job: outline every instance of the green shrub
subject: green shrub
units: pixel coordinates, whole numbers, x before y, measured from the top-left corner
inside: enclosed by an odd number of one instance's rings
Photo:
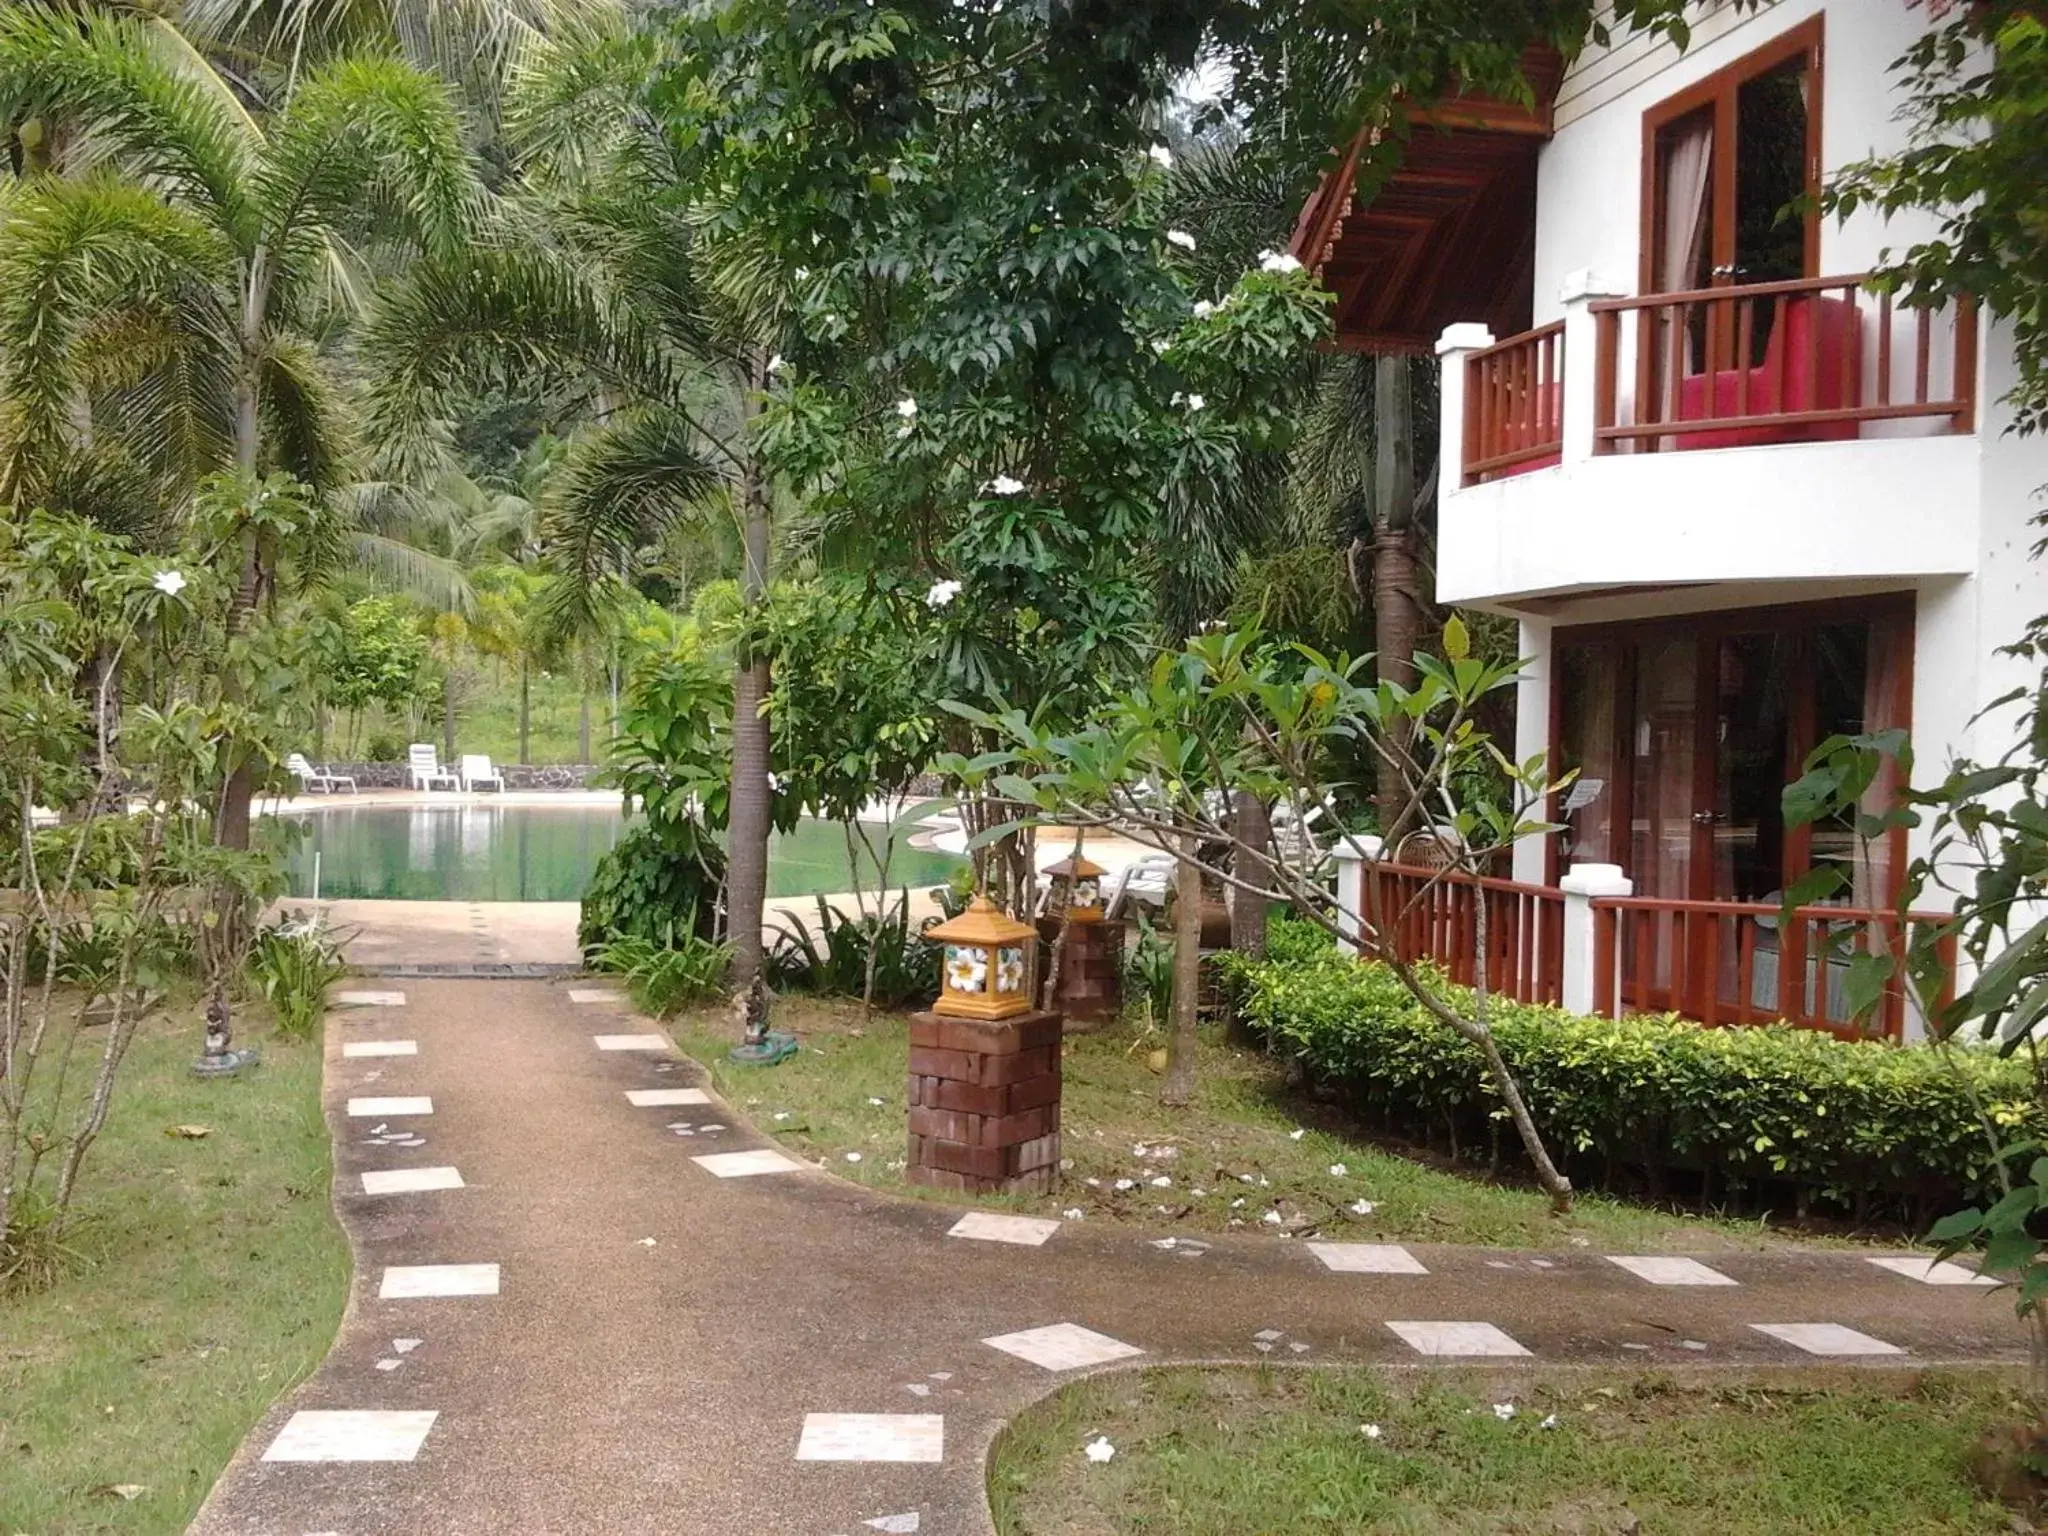
[[[939,947],[922,939],[923,925],[913,931],[909,922],[907,890],[876,914],[850,916],[818,897],[818,929],[814,935],[801,919],[791,918],[792,927],[777,923],[777,938],[767,957],[769,979],[779,988],[821,995],[865,997],[870,954],[874,953],[874,1006],[892,1009],[914,1000],[929,1001],[939,990]]]
[[[673,822],[660,831],[644,822],[634,824],[596,864],[581,905],[578,942],[587,957],[615,938],[632,937],[663,947],[678,948],[686,938],[714,939],[725,868],[724,854],[715,841],[694,822]]]
[[[326,989],[348,973],[338,940],[310,922],[289,920],[260,930],[251,947],[248,964],[251,975],[271,1005],[278,1034],[286,1038],[303,1039],[315,1037],[325,1011]]]
[[[670,942],[660,942],[628,934],[598,945],[591,956],[594,969],[622,975],[640,1009],[657,1017],[668,1018],[688,1004],[719,993],[731,958],[731,946],[690,933],[688,920]]]
[[[1786,1027],[1711,1029],[1665,1015],[1606,1020],[1494,1000],[1488,1017],[1549,1145],[1581,1186],[1646,1189],[1656,1196],[1689,1194],[1705,1202],[1902,1219],[1915,1223],[1983,1194],[1990,1186],[1986,1143],[1970,1098],[1973,1090],[2009,1137],[2044,1134],[2026,1065],[1981,1053],[1841,1040],[1821,1032]],[[1242,1013],[1370,1122],[1412,1139],[1448,1143],[1455,1154],[1486,1148],[1496,1157],[1515,1142],[1475,1048],[1427,1016],[1386,968],[1357,962],[1332,948],[1308,956],[1242,966]]]

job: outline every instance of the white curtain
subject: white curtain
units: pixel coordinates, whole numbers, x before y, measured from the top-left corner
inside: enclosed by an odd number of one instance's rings
[[[1662,209],[1661,243],[1656,254],[1656,274],[1659,292],[1672,292],[1692,289],[1709,222],[1708,209],[1713,149],[1713,124],[1710,114],[1702,112],[1671,125],[1664,133],[1664,152],[1659,193]],[[1663,420],[1677,417],[1679,381],[1684,371],[1684,333],[1677,325],[1675,311],[1660,311],[1659,366],[1663,387]]]

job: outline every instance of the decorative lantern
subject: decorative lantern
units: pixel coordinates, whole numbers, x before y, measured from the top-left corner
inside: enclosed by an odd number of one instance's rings
[[[1045,872],[1050,878],[1050,905],[1063,911],[1069,922],[1099,922],[1105,917],[1101,881],[1105,869],[1076,853],[1049,866]]]
[[[1005,1018],[1032,1010],[1032,951],[1038,939],[1033,928],[1008,917],[984,896],[976,896],[960,916],[926,930],[925,938],[944,945],[940,995],[932,1011],[942,1015],[990,1020]]]

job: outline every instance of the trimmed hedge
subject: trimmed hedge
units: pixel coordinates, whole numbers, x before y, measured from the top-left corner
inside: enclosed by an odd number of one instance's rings
[[[1986,1143],[1963,1080],[1968,1079],[2009,1138],[2048,1133],[2048,1121],[2035,1106],[2028,1066],[1983,1052],[1843,1041],[1821,1032],[1784,1027],[1711,1029],[1665,1015],[1606,1020],[1494,1000],[1491,1025],[1552,1151],[1579,1185],[1802,1215],[1820,1210],[1915,1223],[1982,1197],[1991,1181]],[[1520,1149],[1475,1048],[1424,1013],[1389,970],[1322,948],[1289,943],[1282,958],[1232,963],[1241,1014],[1370,1122],[1410,1140],[1520,1159]]]

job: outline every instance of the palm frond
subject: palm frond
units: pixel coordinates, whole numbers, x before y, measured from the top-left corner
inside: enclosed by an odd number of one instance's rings
[[[656,39],[645,29],[625,25],[608,15],[530,38],[510,61],[505,112],[506,135],[529,169],[546,179],[585,181],[615,155],[621,139],[630,134],[633,112],[658,60]]]
[[[321,494],[329,494],[348,479],[348,416],[340,393],[318,355],[306,344],[273,339],[259,360],[258,397],[270,457],[280,467]]]
[[[74,123],[126,171],[160,188],[201,214],[245,251],[254,242],[256,226],[247,177],[262,144],[248,117],[223,100],[220,91],[167,62],[152,30],[142,21],[98,14],[69,15],[23,6],[0,8],[0,122],[40,115]]]
[[[416,597],[441,610],[467,615],[475,609],[475,595],[462,562],[390,536],[358,528],[350,531],[349,542],[357,565],[375,574],[386,585]]]
[[[725,482],[703,451],[702,439],[688,419],[665,409],[647,408],[622,413],[576,442],[547,485],[542,500],[542,532],[552,569],[586,593],[596,593],[607,577],[631,570],[641,550],[660,541],[671,529],[696,515]],[[564,612],[585,600],[572,597],[563,600]]]
[[[114,305],[175,315],[187,341],[228,348],[233,339],[218,334],[218,309],[208,307],[230,269],[229,254],[213,229],[140,187],[98,176],[78,181],[41,178],[8,200],[0,215],[0,500],[33,496],[38,464],[54,464],[77,429],[91,370],[85,346],[92,326]]]

